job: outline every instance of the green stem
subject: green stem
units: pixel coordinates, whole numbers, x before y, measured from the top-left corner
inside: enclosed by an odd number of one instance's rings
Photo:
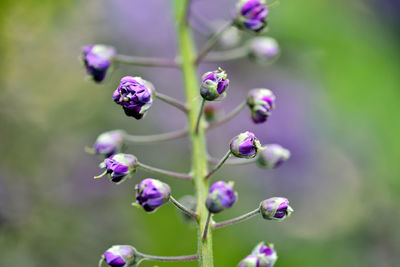
[[[175,107],[179,109],[185,113],[189,112],[186,106],[186,105],[175,99],[167,95],[157,92],[155,92],[155,97],[162,101]]]
[[[212,212],[208,212],[206,223],[203,231],[202,238],[204,240],[206,240],[208,235],[210,222],[212,214],[210,213]]]
[[[174,198],[171,195],[169,199],[170,200],[172,204],[182,211],[196,220],[198,219],[198,215],[194,212],[191,210],[190,210],[183,205]]]
[[[223,164],[227,161],[231,154],[231,153],[230,149],[225,155],[217,164],[205,177],[206,180],[210,178],[212,174],[214,174],[217,170],[221,168]]]
[[[98,263],[98,267],[102,267],[104,260],[104,256],[102,255]]]
[[[179,68],[179,64],[175,61],[177,60],[162,58],[142,57],[133,56],[121,55],[117,55],[114,59],[116,62],[134,65],[140,66],[151,67],[164,67]]]
[[[147,171],[152,173],[165,175],[170,177],[183,179],[188,180],[192,180],[192,176],[188,175],[190,174],[181,173],[170,171],[165,170],[153,167],[142,163],[138,161],[137,162],[137,167],[139,167]]]
[[[140,136],[126,134],[124,135],[125,139],[129,142],[136,143],[151,143],[170,140],[177,139],[188,135],[188,129],[182,129],[175,131],[166,133],[150,135]]]
[[[198,115],[196,122],[195,133],[197,134],[198,132],[201,119],[203,113],[204,107],[206,101],[204,98],[201,103],[200,109]]]
[[[250,212],[235,218],[218,223],[216,223],[213,225],[213,229],[215,229],[230,225],[246,220],[260,213],[260,209],[258,208]]]
[[[199,100],[199,88],[198,73],[195,58],[195,48],[191,31],[187,23],[182,23],[184,20],[182,18],[186,17],[185,10],[181,8],[182,2],[187,3],[186,0],[175,0],[175,6],[177,11],[178,33],[177,32],[178,39],[179,51],[182,63],[181,65],[182,69],[186,95],[186,100],[189,111],[188,117],[189,123],[189,133],[191,141],[192,153],[192,170],[194,181],[197,200],[197,210],[199,227],[198,228],[198,241],[199,267],[213,267],[212,240],[212,233],[210,232],[206,240],[202,239],[202,230],[205,226],[208,213],[205,204],[208,192],[208,181],[203,178],[207,173],[207,154],[204,130],[204,125],[199,125],[199,131],[195,134],[195,128],[197,120],[198,111],[200,110],[201,103]]]
[[[218,32],[208,40],[204,47],[198,55],[196,61],[196,63],[199,63],[207,54],[217,43],[220,38],[230,26],[231,28],[232,24],[233,23],[228,23]]]
[[[256,157],[252,159],[232,159],[228,160],[223,164],[228,165],[246,165],[255,163],[257,161],[257,157]],[[214,164],[218,164],[220,160],[220,159],[209,157],[208,160],[209,163]]]
[[[194,254],[195,255],[176,256],[158,256],[140,253],[141,252],[136,252],[138,256],[142,257],[144,261],[145,260],[162,261],[191,261],[196,260],[198,259],[198,255]]]
[[[242,111],[242,109],[244,109],[246,105],[246,101],[244,101],[238,105],[234,110],[223,118],[210,124],[207,129],[208,130],[214,129],[215,128],[227,122],[232,119]]]

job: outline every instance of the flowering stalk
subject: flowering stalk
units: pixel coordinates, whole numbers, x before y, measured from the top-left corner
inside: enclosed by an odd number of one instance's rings
[[[179,51],[182,62],[181,66],[183,74],[187,104],[189,111],[188,115],[189,125],[189,135],[191,140],[192,154],[192,170],[197,200],[197,209],[199,229],[198,232],[198,239],[199,267],[213,267],[212,240],[211,232],[206,240],[202,240],[202,233],[200,229],[204,229],[207,219],[208,211],[205,204],[208,192],[208,181],[203,178],[207,173],[207,155],[205,138],[203,125],[199,125],[198,133],[194,132],[196,125],[198,112],[202,103],[199,102],[198,91],[199,85],[197,68],[195,60],[195,49],[190,28],[184,19],[187,15],[187,9],[182,9],[182,4],[189,4],[188,0],[175,0],[175,9],[177,16],[177,20],[178,24],[177,29]]]
[[[192,176],[188,174],[170,171],[158,168],[153,167],[142,163],[138,161],[137,162],[137,167],[141,168],[144,170],[152,173],[165,175],[170,177],[183,179],[188,180],[192,180]]]
[[[246,220],[260,213],[260,209],[258,208],[250,212],[235,218],[218,223],[213,224],[213,229],[215,229],[230,225]]]

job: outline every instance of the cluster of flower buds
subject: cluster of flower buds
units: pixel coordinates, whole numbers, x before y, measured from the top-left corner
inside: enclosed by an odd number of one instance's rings
[[[131,141],[137,137],[127,135],[122,129],[105,132],[98,136],[91,150],[96,154],[106,156],[100,167],[105,169],[104,173],[96,178],[107,175],[111,181],[117,184],[132,176],[138,166],[148,171],[195,181],[201,200],[208,185],[207,180],[232,156],[244,159],[255,159],[247,161],[266,169],[274,169],[290,158],[290,151],[277,144],[268,144],[263,146],[254,134],[248,131],[239,134],[231,140],[229,150],[206,176],[196,167],[192,173],[181,173],[163,170],[149,166],[137,161],[136,156],[122,153],[126,140]],[[239,197],[232,182],[218,181],[212,184],[209,189],[205,203],[200,203],[192,196],[187,196],[178,202],[171,194],[170,186],[156,179],[146,178],[135,185],[136,200],[133,204],[141,207],[147,212],[153,212],[169,201],[194,222],[198,222],[204,229],[202,237],[206,241],[209,228],[215,229],[245,220],[256,215],[268,220],[282,221],[291,215],[293,210],[289,205],[288,199],[281,197],[272,197],[263,201],[253,210],[239,217],[217,223],[212,221],[212,216],[233,206]],[[189,134],[193,137],[200,134],[200,141],[206,129],[218,126],[233,118],[241,110],[247,106],[249,107],[252,121],[257,124],[265,122],[275,107],[275,96],[270,89],[258,88],[250,90],[245,101],[224,118],[216,120],[218,110],[216,106],[205,102],[223,100],[230,84],[227,73],[219,67],[217,70],[207,72],[202,76],[199,91],[202,101],[194,129],[184,129],[184,134]],[[114,102],[121,105],[126,115],[138,120],[144,117],[151,106],[155,97],[172,105],[190,115],[190,126],[193,126],[193,109],[196,105],[182,103],[168,96],[156,93],[153,84],[139,77],[124,76],[112,96]],[[200,63],[220,38],[220,44],[225,47],[236,47],[240,42],[240,30],[259,33],[266,28],[269,9],[265,0],[238,0],[235,18],[223,32],[217,31],[215,37],[211,38],[204,48],[191,63]],[[141,61],[133,64],[163,66],[184,67],[187,59],[183,53],[174,60],[147,59],[117,55],[113,47],[102,45],[89,45],[82,48],[82,59],[88,74],[97,82],[103,81],[113,61],[122,62]],[[104,252],[100,264],[104,261],[111,267],[135,267],[144,259],[175,261],[197,260],[202,258],[197,254],[185,256],[166,257],[143,254],[130,245],[115,245]],[[220,54],[220,58],[238,58],[248,55],[250,59],[263,63],[271,63],[280,55],[280,49],[276,40],[269,37],[256,37],[242,46]],[[277,259],[277,255],[272,244],[261,242],[239,263],[238,267],[273,267]],[[142,138],[146,142],[174,139],[183,134],[179,133],[160,134]],[[206,150],[194,152],[206,164]],[[209,124],[207,128],[201,122],[203,114]],[[246,160],[232,160],[231,164],[242,163]],[[196,138],[192,138],[193,147],[197,149]],[[204,217],[204,208],[208,210],[208,218]],[[195,78],[188,77],[184,70],[185,79]]]
[[[275,100],[276,98],[270,89],[256,88],[258,89],[253,89],[249,91],[247,99],[247,104],[250,109],[251,117],[254,123],[258,124],[265,122],[270,115],[271,115],[271,111],[275,108]]]
[[[224,97],[225,93],[228,88],[229,84],[229,79],[227,79],[227,75],[225,71],[220,68],[217,70],[205,73],[202,77],[202,82],[200,92],[200,94],[203,98],[204,99],[208,101],[213,101],[221,97],[221,96]]]
[[[212,213],[218,213],[224,210],[233,206],[237,199],[237,193],[233,189],[233,182],[229,182],[227,183],[223,181],[217,181],[210,187],[208,196],[206,202],[207,209]]]
[[[106,132],[105,132],[99,135],[96,140],[93,146],[93,148],[96,154],[103,155],[107,157],[108,157],[114,154],[121,152],[122,149],[125,143],[125,131],[121,130],[114,130]]]
[[[265,245],[265,243],[261,242],[252,250],[251,254],[246,257],[239,263],[238,267],[273,267],[278,258],[275,250],[273,244],[269,244]]]
[[[94,45],[90,45],[82,47],[82,59],[84,64],[86,68],[86,72],[91,76],[95,82],[99,82],[103,81],[109,68],[116,53],[113,47],[99,44]]]
[[[114,245],[106,251],[104,252],[103,256],[105,261],[109,266],[114,267],[125,267],[134,266],[139,262],[141,258],[139,257],[138,257],[136,249],[134,247],[127,245]]]
[[[136,199],[137,203],[143,207],[146,212],[153,212],[159,207],[169,201],[171,191],[168,185],[158,180],[150,178],[147,178],[142,181],[135,186],[136,192]]]
[[[103,161],[100,165],[101,168],[105,168],[107,170],[101,175],[94,178],[99,178],[106,174],[108,175],[111,181],[115,183],[119,183],[123,182],[126,178],[130,177],[136,170],[137,165],[137,161],[136,157],[130,154],[119,153],[110,156]]]
[[[154,86],[149,82],[139,77],[126,76],[121,79],[120,84],[113,94],[113,100],[118,104],[122,106],[125,113],[128,116],[134,117],[136,119],[141,119],[149,109],[152,105],[153,97]]]
[[[260,211],[264,219],[281,221],[288,217],[292,214],[293,210],[289,205],[289,203],[288,199],[281,197],[275,197],[264,200],[260,204]]]
[[[232,154],[236,157],[241,158],[254,158],[259,152],[262,147],[259,141],[256,137],[252,132],[247,131],[245,132],[240,134],[232,139],[230,143],[230,150]]]
[[[250,31],[258,33],[262,31],[266,27],[267,23],[266,18],[269,12],[268,8],[264,0],[240,0],[237,6],[237,14],[235,19],[235,23],[239,28]]]

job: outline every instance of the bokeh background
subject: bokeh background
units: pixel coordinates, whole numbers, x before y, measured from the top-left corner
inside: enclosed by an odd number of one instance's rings
[[[230,75],[231,87],[227,98],[219,107],[228,112],[246,96],[248,89],[267,86],[277,94],[277,107],[267,123],[253,126],[246,110],[222,129],[210,131],[208,144],[211,154],[218,158],[225,153],[229,140],[240,131],[251,130],[265,143],[278,143],[290,149],[293,155],[286,164],[273,171],[261,170],[254,166],[225,167],[217,173],[218,178],[235,181],[240,201],[231,209],[216,216],[216,220],[227,219],[252,209],[264,198],[277,195],[288,197],[296,213],[283,223],[268,222],[258,218],[217,231],[214,236],[215,266],[234,266],[261,240],[274,243],[280,257],[276,266],[336,266],[400,266],[400,216],[398,204],[400,200],[400,125],[399,121],[400,103],[399,3],[395,0],[369,0],[344,1],[312,0],[302,1],[286,0],[270,13],[268,35],[278,39],[283,54],[274,65],[261,66],[244,59],[220,64]],[[120,66],[100,86],[87,79],[78,56],[84,44],[98,43],[113,44],[121,54],[173,57],[177,51],[169,1],[89,0],[85,1],[57,0],[2,0],[0,6],[0,266],[96,266],[100,254],[112,244],[131,244],[146,253],[173,255],[194,253],[196,246],[196,229],[184,223],[170,204],[149,215],[130,205],[134,198],[134,183],[150,175],[139,170],[134,179],[117,186],[105,180],[91,178],[100,172],[98,165],[101,159],[84,152],[84,147],[92,145],[97,135],[106,130],[122,128],[133,134],[159,133],[181,128],[185,125],[185,116],[162,102],[156,101],[145,119],[137,121],[124,115],[121,108],[111,101],[111,95],[123,75],[138,75],[153,82],[158,90],[184,100],[181,78],[178,70]],[[153,145],[130,145],[128,150],[146,163],[172,170],[187,171],[190,166],[188,140],[184,139]],[[229,20],[235,1],[193,0],[193,8],[208,20]],[[176,198],[193,192],[192,184],[152,175],[170,183]],[[196,263],[157,263],[158,266],[196,266]],[[202,64],[199,72],[217,68],[216,64]],[[206,39],[198,34],[196,38],[200,47]],[[146,262],[141,266],[155,266],[154,262]]]

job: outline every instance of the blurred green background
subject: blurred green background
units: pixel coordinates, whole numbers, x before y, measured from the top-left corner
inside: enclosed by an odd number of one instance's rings
[[[230,74],[231,84],[228,97],[220,106],[229,111],[254,87],[267,87],[274,91],[278,99],[276,111],[267,123],[255,126],[249,120],[245,111],[222,130],[215,130],[209,134],[210,153],[217,157],[223,155],[231,138],[242,130],[253,130],[264,143],[278,142],[292,151],[292,158],[280,168],[272,171],[259,170],[255,166],[225,167],[218,173],[220,179],[235,180],[240,199],[232,209],[216,216],[216,220],[231,218],[253,209],[262,199],[272,196],[288,196],[295,211],[291,218],[282,223],[264,221],[259,218],[217,231],[214,235],[215,266],[235,266],[261,240],[274,243],[279,256],[276,267],[293,266],[400,266],[400,215],[398,205],[400,198],[400,122],[400,100],[399,5],[395,0],[369,1],[286,0],[270,12],[268,35],[278,39],[283,54],[276,64],[267,67],[254,64],[245,59],[221,64]],[[0,8],[0,266],[96,266],[100,254],[113,244],[131,244],[145,253],[173,255],[194,253],[196,246],[196,229],[183,223],[172,206],[168,205],[149,215],[129,205],[134,201],[134,183],[149,175],[139,170],[134,178],[117,187],[106,180],[93,180],[92,176],[102,172],[97,166],[101,159],[84,153],[84,146],[91,146],[99,133],[111,129],[122,128],[133,134],[159,133],[184,127],[185,119],[181,113],[156,100],[146,119],[139,121],[126,117],[120,108],[111,101],[111,95],[123,75],[138,75],[153,82],[158,90],[184,100],[180,74],[175,70],[119,66],[101,86],[87,80],[79,59],[81,46],[93,43],[113,44],[123,54],[171,57],[175,55],[174,27],[168,1],[42,0],[2,0]],[[153,145],[131,145],[128,149],[146,163],[172,170],[187,171],[190,166],[188,140],[184,139]],[[192,6],[207,19],[229,19],[234,3],[230,1],[194,1]],[[192,184],[161,177],[151,176],[169,182],[176,198],[193,192]],[[196,266],[196,263],[158,263],[157,266]],[[215,64],[205,64],[200,67],[201,72],[217,68]],[[155,266],[154,262],[145,262],[141,266]],[[200,47],[205,38],[196,37]]]

